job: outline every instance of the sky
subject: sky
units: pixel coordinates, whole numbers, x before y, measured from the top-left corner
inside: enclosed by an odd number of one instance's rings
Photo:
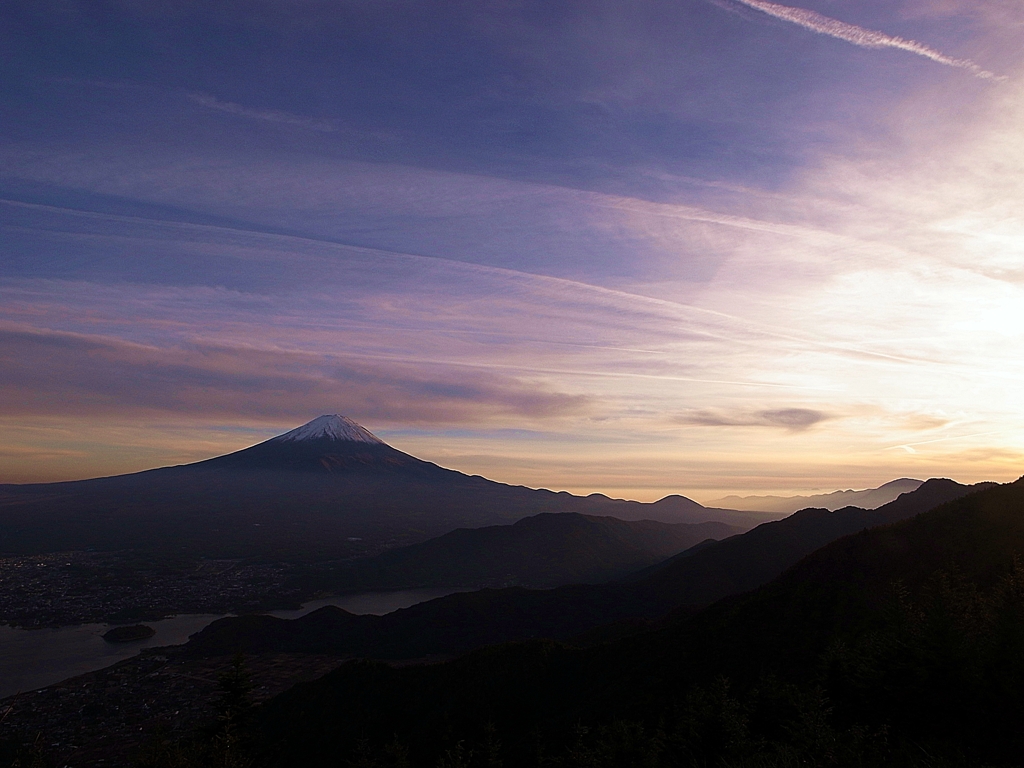
[[[192,461],[242,448],[329,412],[350,416],[399,449],[452,468],[510,483],[647,500],[678,492],[704,502],[729,493],[797,493],[871,487],[898,477],[1009,481],[1024,473],[1024,6],[1017,0],[818,0],[792,6],[758,0],[419,0],[5,0],[0,18],[0,482],[43,482],[106,475]]]

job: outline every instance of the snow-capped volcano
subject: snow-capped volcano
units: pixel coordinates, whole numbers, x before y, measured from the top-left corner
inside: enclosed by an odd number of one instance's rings
[[[425,472],[431,474],[449,472],[395,449],[352,420],[337,414],[320,416],[299,427],[248,448],[201,462],[197,466],[212,468],[231,468],[244,470],[329,473],[333,474],[410,472],[419,475]]]
[[[360,425],[348,418],[337,414],[320,416],[301,426],[271,439],[275,442],[296,442],[325,439],[340,441],[374,444],[384,444],[384,442]]]
[[[339,415],[324,415],[274,438],[228,454],[193,463],[125,475],[62,483],[20,486],[0,486],[0,547],[9,552],[36,553],[87,549],[194,552],[230,558],[258,555],[282,560],[294,555],[308,563],[312,557],[351,557],[353,536],[380,548],[401,541],[417,541],[460,528],[502,525],[543,512],[573,512],[669,522],[702,522],[721,518],[722,510],[707,510],[684,497],[670,497],[654,505],[510,486],[438,466],[390,446],[353,421]],[[739,524],[759,513],[734,513]]]

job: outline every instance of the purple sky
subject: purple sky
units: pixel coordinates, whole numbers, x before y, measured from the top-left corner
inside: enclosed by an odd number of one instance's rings
[[[795,492],[876,485],[898,476],[1009,480],[1024,472],[1024,417],[1018,392],[1024,372],[1024,8],[1015,0],[818,1],[795,7],[755,0],[448,2],[269,0],[250,2],[6,0],[0,11],[0,483],[71,479],[195,460],[248,445],[325,413],[344,413],[402,449],[460,470],[527,485],[654,499],[675,491],[703,500],[727,493]]]

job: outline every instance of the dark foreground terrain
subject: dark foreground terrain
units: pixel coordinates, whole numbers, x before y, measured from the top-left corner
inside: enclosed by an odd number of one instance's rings
[[[397,612],[361,635],[362,649],[347,648],[347,615],[273,623],[271,631],[257,620],[228,620],[208,629],[181,650],[139,658],[93,676],[94,697],[76,707],[73,687],[16,701],[4,724],[9,761],[60,760],[62,765],[237,766],[787,766],[807,765],[1020,766],[1024,706],[1024,483],[974,489],[934,480],[869,521],[865,510],[814,511],[693,551],[616,586],[635,588],[720,549],[724,553],[692,573],[734,574],[734,584],[778,568],[758,589],[717,600],[704,609],[684,601],[656,618],[597,627],[555,642],[544,637],[489,645],[459,656],[501,590],[479,592],[461,618],[435,626],[433,655],[399,629],[417,609]],[[451,609],[447,598],[418,606],[421,630]],[[310,677],[340,664],[324,677],[286,689],[289,676]],[[864,524],[849,536],[840,532],[852,519]],[[256,639],[240,664],[233,652]],[[277,684],[268,683],[267,670],[277,668]],[[810,545],[816,535],[833,543]],[[760,550],[760,566],[748,558]],[[81,756],[70,760],[71,743]]]
[[[973,493],[913,518],[844,537],[810,555],[760,590],[718,602],[693,616],[669,617],[648,631],[583,649],[541,641],[493,646],[448,663],[401,668],[365,661],[347,663],[318,681],[300,685],[275,698],[257,713],[250,749],[266,763],[276,765],[394,764],[398,753],[412,765],[644,765],[1020,765],[1024,750],[1024,536],[1024,481]]]
[[[53,766],[131,766],[146,764],[146,752],[158,752],[179,741],[189,742],[195,734],[216,725],[221,711],[222,677],[231,674],[234,664],[233,657],[193,660],[183,659],[178,648],[147,650],[140,655],[96,672],[82,675],[38,691],[24,693],[0,702],[0,734],[0,765]],[[243,666],[250,682],[247,703],[256,706],[300,681],[318,678],[339,665],[340,659],[306,654],[273,654],[247,657]]]

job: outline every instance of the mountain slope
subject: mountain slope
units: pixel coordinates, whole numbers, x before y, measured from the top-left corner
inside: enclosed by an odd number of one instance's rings
[[[575,513],[544,513],[521,520],[510,526],[491,526],[474,529],[459,529],[422,543],[393,549],[371,558],[356,561],[333,578],[333,589],[392,589],[451,586],[522,586],[544,589],[561,585],[604,582],[658,562],[704,541],[729,537],[737,531],[724,523],[668,524],[648,520],[629,522],[610,517],[586,516]]]
[[[711,628],[727,622],[732,628],[726,633],[734,639],[742,635],[742,627],[758,627],[760,642],[755,650],[744,645],[744,662],[753,665],[771,660],[780,665],[801,665],[823,650],[829,638],[838,633],[859,633],[871,628],[871,619],[892,601],[895,581],[910,593],[917,593],[940,571],[985,590],[991,589],[1024,554],[1024,479],[1005,486],[986,484],[982,491],[952,501],[921,515],[845,537],[811,554],[763,589],[745,599],[717,606],[686,631],[691,638],[712,636]],[[730,645],[711,639],[706,648],[722,659],[739,658]]]
[[[567,638],[616,621],[659,618],[673,611],[691,611],[721,598],[757,588],[826,543],[871,526],[906,519],[978,489],[948,480],[930,480],[918,489],[877,510],[806,510],[785,520],[763,524],[753,530],[682,555],[638,579],[603,585],[575,585],[537,592],[523,589],[490,590],[452,595],[382,616],[354,616],[336,608],[325,608],[291,622],[266,616],[230,618],[215,622],[189,641],[188,652],[197,655],[214,655],[241,650],[248,652],[277,651],[328,653],[398,659],[463,652],[483,644],[536,637]]]
[[[151,470],[127,475],[63,483],[0,486],[0,553],[33,553],[92,548],[103,550],[176,550],[216,557],[334,558],[351,556],[355,549],[372,551],[422,541],[458,528],[511,523],[542,512],[573,512],[676,523],[695,523],[723,519],[748,529],[764,518],[762,514],[707,509],[683,497],[661,505],[613,500],[602,496],[581,497],[503,484],[436,466],[390,447],[352,421],[338,415],[321,417],[291,432],[238,452],[192,464]]]
[[[646,575],[642,582],[647,592],[661,596],[660,604],[667,609],[671,600],[682,606],[706,605],[727,596],[752,590],[769,581],[805,556],[836,539],[861,530],[906,519],[990,485],[965,486],[948,479],[930,479],[918,488],[875,510],[868,510],[852,507],[831,512],[823,509],[804,509],[782,520],[766,523],[744,534],[705,548],[676,563],[670,562]]]

